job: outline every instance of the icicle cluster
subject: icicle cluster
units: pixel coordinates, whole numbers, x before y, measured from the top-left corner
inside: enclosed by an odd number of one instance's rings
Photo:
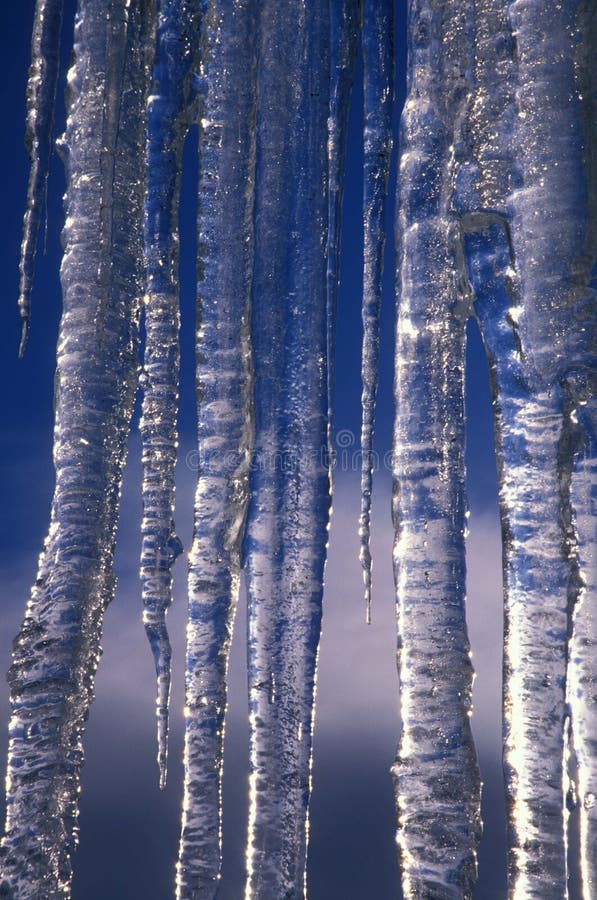
[[[69,73],[70,106],[63,144],[69,183],[62,264],[63,312],[58,343],[54,453],[56,483],[49,530],[22,628],[15,641],[13,663],[9,673],[12,709],[7,785],[7,824],[0,854],[1,869],[0,892],[6,897],[35,900],[70,896],[71,855],[77,840],[77,820],[83,729],[93,694],[94,675],[99,658],[103,614],[114,592],[113,555],[121,477],[136,386],[137,322],[143,289],[142,228],[145,114],[154,21],[151,3],[82,1],[76,19],[74,61]],[[45,104],[52,98],[43,90],[39,101]],[[56,46],[43,48],[43,53],[57,53]],[[45,109],[40,117],[48,122],[52,115]]]
[[[400,302],[396,358],[396,569],[400,619],[403,737],[395,770],[400,821],[399,836],[407,895],[468,896],[473,886],[478,825],[478,787],[467,719],[470,708],[470,666],[464,619],[462,457],[464,320],[472,313],[479,321],[489,358],[493,385],[504,551],[505,598],[504,699],[505,767],[510,829],[509,879],[511,896],[552,898],[567,896],[567,809],[580,804],[580,870],[586,898],[595,892],[595,747],[589,724],[594,718],[597,673],[595,619],[595,510],[589,514],[591,475],[595,472],[596,273],[595,86],[595,3],[479,2],[422,2],[412,5],[409,35],[409,92],[402,121]]]
[[[179,362],[178,219],[183,141],[190,126],[199,123],[198,317],[196,357],[199,468],[189,566],[183,813],[177,877],[178,900],[215,897],[221,873],[222,775],[229,650],[243,567],[249,603],[248,656],[251,760],[246,897],[304,897],[315,689],[329,514],[334,342],[347,119],[360,32],[364,59],[364,231],[361,551],[368,615],[371,591],[370,524],[373,428],[393,99],[393,2],[349,0],[79,0],[64,149],[68,179],[55,426],[56,485],[49,530],[10,671],[12,710],[0,895],[20,900],[69,896],[76,839],[83,726],[91,704],[104,610],[115,592],[112,563],[122,469],[138,377],[138,329],[144,303],[142,585],[144,618],[158,677],[158,759],[162,786],[166,775],[171,650],[165,621],[172,594],[172,566],[182,549],[173,525]],[[475,883],[481,785],[470,728],[472,669],[465,617],[464,363],[466,319],[476,315],[487,347],[493,381],[506,587],[505,676],[505,754],[510,826],[510,893],[545,900],[567,896],[567,834],[578,821],[578,875],[587,898],[597,890],[597,755],[596,480],[597,34],[595,0],[546,5],[538,0],[413,0],[409,9],[408,96],[402,117],[397,209],[399,238],[394,461],[395,560],[403,732],[394,771],[404,897],[470,897]],[[32,159],[22,251],[20,308],[26,333],[34,258],[51,146],[61,18],[60,0],[37,0],[29,87],[27,137]]]

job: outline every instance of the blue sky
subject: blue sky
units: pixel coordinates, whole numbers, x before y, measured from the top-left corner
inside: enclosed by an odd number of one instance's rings
[[[392,784],[389,771],[398,737],[398,690],[395,663],[394,597],[391,570],[390,480],[382,470],[375,482],[373,546],[374,555],[373,626],[365,627],[357,544],[358,488],[356,472],[338,473],[326,591],[317,712],[309,883],[311,900],[397,897]],[[140,620],[141,609],[137,570],[140,543],[139,440],[134,432],[124,493],[117,559],[119,582],[117,597],[107,614],[96,699],[88,726],[81,812],[81,842],[75,865],[74,900],[106,898],[164,898],[171,891],[182,787],[182,672],[184,629],[184,562],[177,567],[177,601],[169,618],[175,649],[170,780],[165,793],[158,792],[154,740],[154,680],[152,663]],[[26,79],[33,2],[6,5],[1,36],[5,74],[0,85],[5,124],[0,134],[4,221],[0,258],[3,292],[0,364],[5,412],[0,444],[2,505],[0,517],[3,600],[0,610],[0,668],[6,670],[48,521],[53,478],[51,455],[53,368],[60,307],[58,274],[64,181],[60,162],[55,156],[50,182],[48,251],[38,259],[30,341],[24,361],[16,360],[20,326],[16,306],[20,233],[26,186],[27,161],[23,143]],[[475,726],[485,784],[484,806],[486,833],[481,850],[481,877],[475,897],[487,900],[504,896],[503,802],[500,793],[499,701],[501,572],[495,472],[486,367],[478,335],[473,328],[469,344],[467,453],[471,512],[469,558],[470,627],[477,672]],[[360,162],[359,95],[351,119],[338,328],[336,429],[358,434],[360,415]],[[237,900],[241,891],[246,808],[246,738],[243,623],[239,620],[233,652],[231,702],[226,755],[224,900]],[[194,260],[192,191],[186,191],[182,212],[183,367],[178,505],[178,531],[189,546],[195,472],[185,462],[194,434],[192,346]],[[393,293],[393,251],[389,247],[382,329],[382,353],[376,448],[382,455],[390,449],[392,413]],[[188,184],[195,183],[194,146],[190,139],[185,156]],[[0,681],[0,715],[6,720],[8,691]],[[58,125],[63,124],[63,79],[59,94]],[[399,66],[404,69],[404,40],[398,39]],[[73,0],[67,0],[66,21],[72,21]],[[5,757],[5,728],[0,738],[0,754]],[[405,20],[399,5],[399,35]]]

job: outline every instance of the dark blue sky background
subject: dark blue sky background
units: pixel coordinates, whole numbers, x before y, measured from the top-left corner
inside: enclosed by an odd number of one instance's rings
[[[389,900],[400,895],[394,845],[393,789],[389,771],[398,737],[397,693],[388,472],[376,475],[373,546],[375,563],[373,625],[365,627],[357,544],[358,493],[357,472],[338,472],[326,592],[317,717],[309,881],[311,900]],[[107,613],[96,699],[88,728],[81,809],[81,842],[75,863],[74,900],[160,900],[171,895],[182,789],[182,697],[184,640],[184,563],[177,568],[177,601],[169,619],[176,651],[170,777],[166,792],[158,791],[154,741],[154,674],[140,619],[141,605],[137,578],[140,510],[140,449],[135,427],[124,491],[117,563],[119,584],[116,600]],[[53,479],[51,460],[53,369],[60,310],[59,269],[64,181],[60,160],[54,156],[50,182],[47,254],[38,256],[30,340],[24,360],[17,360],[20,325],[17,310],[18,260],[28,167],[24,147],[25,93],[34,0],[4,7],[1,41],[4,73],[0,86],[4,123],[0,136],[0,170],[3,176],[3,234],[0,243],[0,283],[3,287],[0,367],[4,410],[0,449],[2,603],[0,607],[0,669],[6,670],[48,521]],[[468,457],[471,534],[469,545],[470,626],[477,672],[475,725],[485,783],[484,814],[486,825],[477,898],[495,900],[504,896],[504,849],[499,737],[500,617],[501,592],[496,482],[486,365],[478,333],[471,328],[468,373]],[[336,429],[358,435],[360,419],[361,160],[360,93],[357,87],[352,110],[346,180],[337,358]],[[246,799],[247,735],[242,610],[233,650],[230,715],[226,750],[224,900],[237,900],[242,894]],[[196,134],[186,144],[182,223],[183,375],[181,390],[181,457],[178,482],[178,524],[189,547],[195,473],[184,463],[194,441],[193,354],[194,288],[194,186],[196,182]],[[394,291],[394,253],[388,242],[376,448],[382,455],[391,448]],[[405,53],[403,5],[397,4],[398,108],[403,102]],[[74,0],[66,0],[64,61],[69,58]],[[58,96],[57,129],[64,127],[64,72]],[[0,684],[0,714],[6,722],[8,690]],[[5,757],[6,727],[0,736],[0,756]]]

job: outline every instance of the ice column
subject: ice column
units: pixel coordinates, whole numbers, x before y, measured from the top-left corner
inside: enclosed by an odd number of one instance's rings
[[[198,231],[200,268],[197,346],[198,452],[199,470],[195,505],[194,538],[189,561],[189,615],[187,629],[184,805],[177,880],[178,898],[213,898],[220,876],[221,850],[221,794],[228,658],[239,588],[241,549],[248,499],[248,481],[253,439],[250,322],[250,298],[253,262],[253,204],[255,153],[255,103],[257,8],[256,0],[211,0],[202,27],[202,63],[198,88],[200,92],[200,169]]]
[[[160,783],[163,788],[166,781],[171,649],[166,624],[166,613],[172,601],[172,565],[183,548],[174,530],[174,477],[177,449],[178,379],[179,369],[178,220],[183,144],[195,110],[193,78],[198,72],[199,0],[162,0],[160,6],[152,90],[147,109],[147,187],[145,209],[145,249],[147,272],[147,290],[145,300],[145,344],[142,382],[144,391],[141,430],[143,445],[143,506],[141,570],[145,627],[154,656],[158,685],[157,716]]]
[[[399,664],[403,733],[394,769],[403,888],[406,897],[458,898],[470,895],[476,874],[475,851],[480,832],[480,783],[470,726],[472,671],[465,618],[464,345],[469,298],[461,274],[456,225],[450,211],[454,124],[466,112],[467,33],[464,14],[466,4],[418,1],[410,7],[408,93],[402,118],[398,208],[399,250],[399,306],[396,353],[396,413],[394,443],[394,513],[396,529],[394,556],[398,606]]]
[[[304,889],[316,661],[320,631],[322,588],[329,508],[329,479],[326,461],[328,396],[327,391],[326,250],[328,244],[327,123],[329,104],[329,19],[327,2],[265,0],[260,5],[260,65],[258,70],[255,223],[255,255],[252,320],[255,391],[255,447],[246,542],[249,592],[249,675],[251,739],[250,809],[247,897],[302,897]]]
[[[74,64],[69,74],[70,104],[64,145],[68,178],[62,278],[64,304],[58,349],[54,459],[57,477],[49,532],[40,559],[38,575],[15,646],[9,677],[12,709],[7,786],[7,832],[2,844],[0,893],[11,898],[69,897],[72,857],[77,839],[79,775],[83,757],[82,734],[93,693],[94,675],[99,657],[103,614],[115,591],[112,563],[122,469],[137,377],[137,322],[142,290],[142,229],[144,120],[153,19],[153,3],[81,1],[77,15]]]

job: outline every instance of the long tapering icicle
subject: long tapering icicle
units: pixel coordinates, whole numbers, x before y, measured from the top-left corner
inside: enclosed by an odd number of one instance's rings
[[[358,42],[360,27],[359,0],[330,0],[330,105],[328,125],[329,219],[327,266],[328,338],[328,446],[331,461],[333,457],[333,433],[334,357],[337,301],[340,269],[340,246],[345,162],[348,131],[348,120],[358,48]]]
[[[396,532],[394,558],[398,611],[402,736],[394,769],[403,890],[405,897],[459,898],[471,895],[476,875],[476,848],[480,835],[480,780],[470,726],[472,671],[465,613],[464,328],[469,301],[458,244],[459,229],[451,211],[451,176],[454,164],[454,130],[465,113],[468,93],[466,3],[416,0],[410,4],[408,30],[408,94],[401,121],[401,153],[398,186],[397,226],[401,237],[398,259],[399,304],[395,365],[394,497],[393,509]]]
[[[20,284],[18,305],[22,322],[22,332],[19,355],[23,355],[27,339],[31,305],[31,294],[39,229],[45,199],[53,136],[55,98],[60,64],[60,46],[63,0],[37,0],[34,20],[32,42],[32,57],[27,90],[27,116],[26,145],[31,159],[21,252],[20,269]]]
[[[360,546],[360,559],[363,573],[367,623],[371,622],[371,583],[372,567],[370,547],[370,529],[373,464],[373,436],[375,405],[377,392],[379,355],[379,326],[382,289],[383,261],[386,232],[385,224],[387,192],[392,144],[392,122],[394,91],[394,0],[365,0],[362,37],[364,76],[364,172],[363,217],[364,252],[362,320],[363,324],[362,359],[361,494],[361,510],[359,524]]]
[[[54,459],[57,476],[50,525],[22,629],[15,641],[13,663],[9,674],[12,710],[7,781],[7,825],[1,851],[1,893],[16,900],[38,900],[43,897],[69,897],[73,854],[76,843],[83,728],[93,695],[94,676],[99,657],[103,614],[114,593],[112,564],[122,470],[137,378],[137,324],[142,288],[142,229],[144,122],[153,20],[152,2],[81,0],[76,20],[74,62],[69,74],[70,104],[64,145],[68,173],[64,254],[61,272],[64,306],[58,347]],[[98,172],[111,174],[108,180],[98,178]]]
[[[145,301],[145,345],[143,365],[143,409],[140,427],[143,443],[143,506],[141,572],[144,610],[143,619],[155,662],[158,686],[157,712],[158,760],[161,788],[165,785],[167,773],[168,725],[171,673],[171,649],[166,624],[166,613],[172,602],[172,566],[183,549],[174,529],[175,468],[177,452],[178,381],[179,372],[178,211],[180,192],[183,143],[195,109],[193,77],[198,68],[199,0],[163,0],[160,4],[152,91],[147,108],[147,187],[145,209],[145,249],[147,272],[147,291]]]
[[[189,609],[187,631],[183,818],[177,874],[177,898],[185,900],[214,897],[220,876],[221,856],[223,743],[227,693],[228,657],[239,590],[241,549],[248,498],[249,471],[253,441],[250,323],[250,298],[253,257],[253,203],[255,152],[255,88],[258,3],[253,0],[211,0],[202,27],[202,83],[198,230],[200,270],[197,345],[198,455],[199,473],[195,500],[194,537],[189,560]]]
[[[330,498],[327,456],[327,330],[326,263],[328,203],[327,121],[329,109],[329,9],[327,0],[278,2],[266,0],[260,4],[260,64],[258,76],[255,223],[255,255],[252,320],[255,390],[255,450],[247,531],[249,606],[249,679],[251,742],[250,806],[247,897],[299,897],[304,895],[307,844],[314,696]]]

